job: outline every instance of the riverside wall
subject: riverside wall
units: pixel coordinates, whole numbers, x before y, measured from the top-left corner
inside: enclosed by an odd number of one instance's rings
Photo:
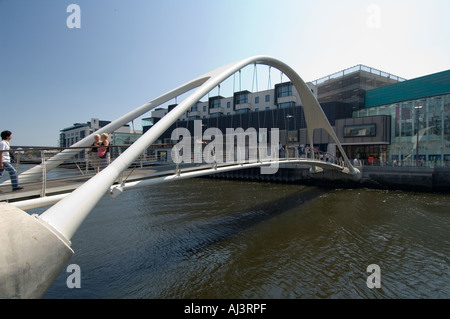
[[[259,168],[245,169],[216,174],[209,176],[212,178],[227,179],[246,180],[266,182],[281,182],[305,184],[312,184],[320,186],[333,187],[363,187],[381,189],[391,189],[434,192],[450,192],[450,168],[401,167],[399,166],[392,167],[388,166],[370,166],[358,167],[361,172],[361,179],[355,181],[349,174],[345,174],[338,171],[312,171],[310,167],[305,165],[280,165],[279,171],[275,174],[262,175]]]

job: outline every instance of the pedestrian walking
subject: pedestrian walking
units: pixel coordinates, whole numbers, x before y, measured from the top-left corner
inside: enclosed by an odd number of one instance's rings
[[[1,134],[2,141],[0,143],[0,149],[1,153],[0,160],[0,178],[3,174],[4,170],[6,170],[9,172],[13,191],[19,190],[24,188],[18,184],[18,180],[17,173],[15,169],[11,163],[10,148],[10,144],[9,142],[12,138],[12,132],[8,131],[3,131]]]

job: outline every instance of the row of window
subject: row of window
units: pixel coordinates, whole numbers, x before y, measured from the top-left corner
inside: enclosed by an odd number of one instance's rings
[[[241,94],[236,94],[235,99],[235,104],[243,104],[248,103],[248,93],[239,93]],[[254,103],[259,105],[260,99],[259,95],[258,97],[257,95],[254,99]],[[266,95],[265,96],[265,102],[270,102],[270,95],[268,94]],[[229,106],[230,102],[227,103],[227,108],[231,107]]]
[[[78,142],[81,139],[78,137],[72,137],[70,138],[60,139],[60,147],[68,147]]]
[[[259,107],[254,109],[255,110],[243,109],[236,110],[234,114],[244,114],[252,112],[257,112],[261,111]],[[210,113],[209,117],[214,118],[226,115],[232,115],[231,111],[226,113],[227,114],[220,113],[222,112],[218,112],[216,113]],[[294,106],[294,102],[289,102],[285,103],[281,103],[278,108],[285,108],[289,107]],[[203,117],[197,115],[195,116],[189,116],[189,120],[205,119],[209,116],[203,114]],[[271,106],[266,106],[264,110],[267,111],[271,110]],[[186,117],[188,117],[188,113],[186,113]]]
[[[222,107],[222,102],[223,98],[219,97],[214,97],[209,100],[209,105],[205,103],[203,106],[199,103],[195,105],[191,108],[191,112],[201,112],[205,113],[202,118],[213,117],[213,118],[225,115],[230,115],[234,112],[216,112],[205,115],[208,111],[208,107],[211,109],[218,109]],[[275,88],[275,93],[276,97],[275,100],[275,104],[277,98],[282,97],[293,96],[292,87],[293,87],[291,83],[284,83]],[[244,90],[243,92],[239,92],[234,95],[234,105],[240,105],[249,103],[249,99],[253,94]],[[260,107],[258,107],[251,110],[244,108],[236,110],[234,114],[243,114],[251,112],[256,112],[260,111]],[[278,108],[287,108],[295,106],[295,102],[286,102],[282,103],[278,103]],[[192,115],[186,112],[186,117],[190,120],[200,119],[202,117],[199,115]],[[254,96],[254,104],[260,104],[262,95]],[[271,102],[271,94],[264,94],[264,100],[266,103]],[[226,109],[231,109],[231,101],[226,101]],[[265,109],[266,111],[271,109],[271,106],[266,106]]]
[[[243,104],[248,103],[248,93],[243,93],[245,94],[241,94],[237,95],[235,100],[236,104]],[[219,99],[214,99],[216,100],[212,101],[211,106],[212,109],[221,107],[221,100]],[[192,113],[193,112],[199,111],[198,105],[194,105],[191,109]],[[254,100],[254,104],[259,104],[260,100],[260,96],[256,96]],[[270,102],[270,95],[266,95],[265,98],[265,102]],[[231,102],[229,101],[228,100],[226,108],[230,109],[231,107]],[[203,105],[203,112],[207,112],[207,105]]]
[[[67,133],[62,133],[59,135],[63,138],[68,138],[74,136],[78,136],[82,138],[84,138],[86,135],[86,131],[84,130],[78,131],[80,130],[76,130],[71,132],[69,131],[65,132]]]

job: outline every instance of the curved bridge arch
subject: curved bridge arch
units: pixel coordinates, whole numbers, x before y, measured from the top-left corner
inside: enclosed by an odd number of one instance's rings
[[[86,217],[120,174],[147,148],[176,121],[188,110],[204,96],[222,82],[244,67],[253,64],[262,64],[277,68],[289,77],[299,94],[303,104],[306,122],[311,146],[312,142],[313,130],[317,128],[324,128],[333,139],[341,152],[351,173],[357,175],[358,171],[352,166],[317,100],[305,83],[293,69],[281,61],[269,56],[254,56],[219,68],[190,81],[158,98],[159,102],[168,100],[173,97],[187,92],[197,87],[197,89],[160,120],[148,131],[134,143],[120,156],[105,169],[77,189],[71,194],[50,208],[39,217],[59,231],[65,238],[70,239]],[[150,102],[152,109],[164,102],[158,104]]]
[[[170,120],[175,121],[194,104],[214,88],[226,79],[246,66],[253,64],[257,64],[266,65],[277,68],[289,77],[300,96],[303,106],[309,139],[309,144],[313,146],[313,131],[318,128],[324,128],[335,142],[352,174],[360,173],[354,169],[317,100],[301,78],[293,69],[281,61],[269,56],[255,56],[236,62],[232,63],[207,73],[180,86],[139,107],[117,119],[94,133],[100,134],[105,132],[110,133],[133,120],[158,106],[194,89],[199,87],[195,94],[191,95],[188,101],[184,101],[163,118],[165,122]],[[49,171],[77,154],[81,150],[73,149],[67,149],[46,161],[46,170]],[[20,182],[27,182],[35,180],[39,176],[43,169],[41,165],[35,167],[19,175]],[[71,146],[74,147],[87,147],[91,145],[93,133],[82,140]],[[161,135],[165,130],[159,129]],[[160,128],[159,122],[154,125]]]

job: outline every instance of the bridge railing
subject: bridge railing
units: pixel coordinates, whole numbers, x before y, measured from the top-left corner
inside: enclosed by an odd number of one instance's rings
[[[94,176],[102,169],[101,160],[90,148],[82,147],[57,147],[39,148],[17,148],[10,151],[12,163],[18,174],[24,173],[33,166],[40,165],[43,169],[36,173],[36,178],[31,178],[32,182],[21,182],[25,192],[30,189],[28,185],[33,185],[33,190],[39,189],[41,198],[46,196],[49,183],[55,180],[73,182],[86,180]],[[194,139],[192,140],[190,153],[188,157],[190,161],[179,163],[175,169],[178,171],[184,168],[202,164],[220,165],[225,164],[241,164],[253,162],[260,162],[265,159],[261,157],[260,150],[256,147],[238,147],[232,144],[232,148],[224,142],[222,152],[218,154],[211,153],[207,160],[206,148],[207,142],[203,143],[200,148],[196,148]],[[143,168],[155,165],[161,166],[168,165],[168,170],[173,169],[176,163],[172,157],[172,151],[177,144],[171,143],[153,144],[147,149],[130,165],[130,169]],[[313,156],[304,150],[299,152],[297,148],[292,147],[288,150],[279,150],[276,159],[280,161],[295,159],[307,159],[346,167],[345,161],[341,158],[325,152],[315,150]],[[66,160],[57,167],[50,170],[46,169],[47,164],[51,161],[53,156],[67,149],[79,150],[78,154],[71,158]],[[110,145],[110,161],[111,163],[131,145]],[[12,191],[9,176],[5,171],[0,182],[0,192],[4,194]],[[355,166],[361,166],[360,162]]]
[[[87,179],[94,176],[100,169],[101,160],[96,153],[91,152],[91,148],[81,147],[38,147],[34,148],[18,148],[10,150],[11,163],[17,172],[19,178],[19,182],[24,188],[23,192],[27,190],[27,186],[33,185],[33,190],[40,186],[41,192],[41,196],[45,196],[48,182],[55,180],[66,180]],[[46,169],[47,164],[51,161],[53,156],[67,149],[76,150],[80,152],[72,158],[66,160],[51,170]],[[152,154],[148,154],[144,151],[130,166],[130,168],[145,167],[153,165],[161,160]],[[12,188],[11,186],[9,173],[4,171],[0,181],[0,194],[4,194],[10,192]],[[121,153],[127,149],[130,145],[110,145],[110,161],[113,162]],[[38,165],[42,166],[44,169],[36,173],[30,173],[37,175],[27,181],[20,180],[20,174],[25,173],[31,168]]]
[[[345,161],[341,156],[337,156],[333,153],[324,152],[319,150],[314,150],[313,155],[303,147],[300,151],[297,146],[289,146],[289,149],[279,149],[277,156],[280,161],[296,159],[302,159],[328,163],[337,165],[343,168],[348,166]],[[223,158],[221,159],[233,158],[235,165],[241,162],[246,163],[253,160],[260,162],[264,159],[264,155],[262,155],[257,147],[250,147],[246,145],[242,148],[233,145],[229,148],[227,143],[223,143],[223,152],[218,156]],[[176,144],[156,144],[148,149],[149,153],[153,154],[153,157],[157,158],[159,163],[167,162],[174,163],[171,157],[171,151]],[[192,151],[190,155],[192,163],[195,163],[195,152],[194,141],[191,141]],[[202,163],[205,163],[205,151],[206,145],[203,145],[200,151],[203,157]],[[353,162],[354,165],[359,166],[363,165],[361,161]],[[164,152],[164,156],[160,154]],[[214,158],[214,154],[212,154],[212,158]],[[243,152],[242,157],[240,152]]]

